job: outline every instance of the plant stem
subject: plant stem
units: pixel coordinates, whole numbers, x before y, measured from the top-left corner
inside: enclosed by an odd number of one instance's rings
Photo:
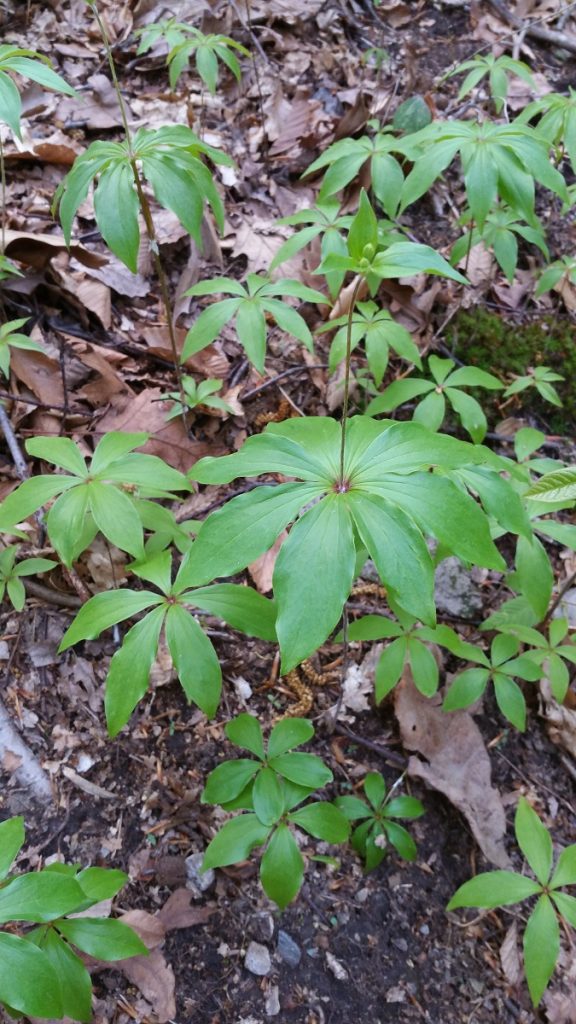
[[[342,429],[340,455],[339,486],[344,487],[345,446],[346,442],[346,432],[349,407],[351,359],[352,319],[357,297],[361,286],[364,280],[362,276],[358,276],[352,294],[348,315],[346,345],[344,392],[342,418]]]
[[[1,219],[1,254],[4,256],[6,244],[6,180],[5,163],[3,142],[0,135],[0,177],[1,199],[2,206]]]
[[[132,143],[132,136],[128,120],[126,107],[120,86],[110,43],[105,26],[97,8],[95,0],[87,0],[94,13],[102,37],[114,88],[118,101],[137,193],[140,207],[145,224],[163,302],[175,372],[182,408],[186,410],[186,403],[182,380],[182,375],[175,331],[172,304],[168,282],[161,259],[157,237],[149,202],[145,194]],[[187,427],[184,411],[182,420],[187,433]]]
[[[473,218],[470,223],[470,230],[465,261],[464,273],[467,275],[472,245],[473,233],[475,227],[475,223]]]

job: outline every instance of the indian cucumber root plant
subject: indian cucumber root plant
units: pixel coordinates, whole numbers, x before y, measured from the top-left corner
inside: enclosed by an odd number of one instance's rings
[[[329,140],[301,168],[308,205],[297,202],[268,228],[284,239],[268,259],[223,262],[221,243],[241,168],[210,124],[210,105],[230,74],[238,90],[251,75],[263,110],[254,25],[228,4],[207,20],[149,19],[128,38],[138,64],[167,53],[165,116],[147,125],[130,110],[107,5],[87,0],[85,28],[97,45],[118,115],[110,131],[73,155],[52,196],[53,238],[79,260],[63,276],[68,288],[84,262],[121,294],[146,298],[140,280],[152,273],[162,312],[154,329],[143,329],[155,368],[133,362],[142,350],[119,339],[107,363],[101,330],[93,347],[86,312],[79,354],[107,385],[92,418],[81,411],[96,391],[85,373],[71,403],[70,334],[63,327],[57,363],[40,327],[59,320],[26,302],[27,259],[6,233],[11,214],[6,144],[22,138],[22,89],[25,78],[79,103],[75,91],[33,47],[0,47],[0,120],[8,130],[1,150],[3,203],[0,371],[5,379],[0,420],[14,469],[4,481],[0,506],[0,588],[7,605],[6,638],[26,637],[30,598],[75,609],[58,616],[57,664],[105,666],[93,699],[119,749],[164,715],[158,676],[177,677],[185,698],[170,715],[171,737],[192,703],[197,730],[213,740],[211,761],[198,770],[193,746],[184,755],[202,824],[196,885],[218,868],[243,882],[255,861],[264,895],[279,911],[310,898],[308,877],[320,868],[336,891],[347,863],[381,883],[388,863],[418,862],[417,838],[428,844],[425,790],[404,755],[392,756],[395,778],[360,764],[364,747],[378,754],[386,745],[361,735],[417,707],[426,743],[416,748],[434,765],[428,739],[461,727],[480,745],[490,811],[457,795],[470,784],[462,757],[447,782],[424,776],[462,811],[489,869],[460,877],[447,909],[506,907],[531,900],[523,927],[523,971],[534,1008],[553,983],[560,993],[576,927],[576,847],[552,835],[531,803],[544,800],[539,787],[508,794],[518,844],[532,874],[512,870],[522,862],[512,840],[507,850],[505,807],[490,783],[490,761],[474,718],[491,731],[490,751],[517,734],[539,734],[545,708],[559,736],[574,734],[574,579],[576,472],[570,440],[551,436],[544,414],[523,416],[523,402],[536,394],[541,409],[562,407],[562,374],[542,361],[493,372],[497,360],[461,362],[447,329],[460,316],[481,318],[490,286],[509,297],[521,281],[525,302],[574,310],[572,253],[556,252],[546,230],[553,213],[566,216],[574,204],[574,96],[551,90],[536,98],[533,68],[507,53],[479,51],[437,78],[437,90],[465,75],[451,113],[420,97],[391,94],[383,114]],[[25,829],[7,788],[0,811],[0,1004],[9,1014],[90,1021],[92,1014],[91,958],[120,962],[156,949],[137,916],[110,918],[111,901],[128,877],[98,864],[45,862],[40,844],[25,873],[20,864]],[[438,581],[448,571],[482,594],[476,616],[447,610]],[[161,239],[168,230],[193,245],[192,271],[177,282]],[[32,398],[40,367],[59,366],[58,401]],[[442,246],[417,223],[433,201],[446,212]],[[306,398],[304,411],[286,388],[300,374],[322,388],[321,400]],[[249,400],[269,396],[277,383],[282,407],[245,417]],[[26,422],[28,402],[45,410],[38,429]],[[124,383],[117,386],[113,361],[131,359]],[[509,98],[519,81],[526,97],[521,113]],[[287,704],[274,695],[274,683],[300,700]],[[295,364],[277,371],[281,352],[290,351]],[[351,757],[342,753],[346,737],[358,743]],[[478,818],[492,816],[488,840]],[[441,205],[448,186],[457,202]]]

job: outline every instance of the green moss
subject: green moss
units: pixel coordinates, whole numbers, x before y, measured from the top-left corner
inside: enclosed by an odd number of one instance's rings
[[[495,416],[535,414],[555,433],[562,435],[574,434],[576,426],[574,416],[576,405],[576,328],[570,321],[546,317],[522,324],[505,322],[499,315],[477,307],[473,310],[461,311],[446,330],[446,344],[459,360],[494,373],[507,383],[511,383],[515,375],[524,375],[530,366],[545,365],[564,376],[565,380],[555,384],[564,404],[561,409],[544,402],[533,389],[519,395],[499,413],[498,408],[502,401],[501,396],[486,392],[483,402],[490,420]]]

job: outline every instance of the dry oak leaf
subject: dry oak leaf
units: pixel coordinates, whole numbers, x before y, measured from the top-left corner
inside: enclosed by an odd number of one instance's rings
[[[5,255],[9,258],[42,270],[57,253],[69,251],[71,255],[87,266],[96,268],[102,266],[108,262],[106,258],[90,251],[81,244],[73,242],[68,249],[63,235],[59,234],[32,233],[7,229],[5,233],[6,238]]]
[[[465,817],[477,842],[488,861],[500,868],[506,868],[511,865],[505,849],[506,817],[500,794],[491,784],[491,765],[482,736],[471,715],[465,711],[445,712],[441,709],[441,695],[427,699],[416,689],[410,672],[406,670],[399,685],[394,692],[395,709],[404,746],[421,754],[425,760],[415,756],[409,757],[408,774],[421,779],[433,788],[444,794]]]

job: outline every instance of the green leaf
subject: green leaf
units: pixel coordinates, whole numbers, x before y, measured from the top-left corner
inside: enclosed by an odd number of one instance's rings
[[[530,541],[520,535],[516,548],[515,571],[509,575],[508,580],[509,584],[526,598],[534,610],[540,621],[546,614],[551,595],[554,579],[551,565],[545,549],[539,540],[535,536]]]
[[[525,974],[533,1006],[538,1005],[549,982],[556,965],[560,949],[560,939],[558,921],[552,904],[549,898],[543,894],[538,901],[527,923],[523,938]]]
[[[335,804],[342,812],[349,821],[360,820],[366,818],[372,818],[372,811],[364,801],[355,796],[343,796],[336,799]]]
[[[369,260],[374,255],[378,244],[378,228],[377,219],[365,189],[361,189],[358,211],[351,223],[348,236],[348,251],[355,260],[360,260],[365,254],[365,246],[372,247],[368,256]]]
[[[79,872],[76,876],[76,880],[88,898],[95,903],[114,897],[128,881],[128,875],[121,871],[96,867],[89,867]]]
[[[420,423],[432,432],[438,431],[444,419],[446,410],[446,405],[444,395],[434,390],[429,393],[417,406],[414,412],[413,417],[414,422]]]
[[[262,761],[265,757],[261,726],[257,717],[246,713],[242,713],[226,724],[224,731],[229,740],[240,748],[245,749],[253,753]]]
[[[292,782],[313,789],[323,788],[333,779],[332,773],[318,756],[311,754],[298,752],[279,755],[273,758],[269,758],[269,766],[276,772]]]
[[[274,832],[263,856],[260,869],[260,877],[265,892],[282,910],[296,897],[301,886],[304,869],[304,861],[293,836],[286,824],[281,824]]]
[[[395,622],[383,615],[366,615],[351,623],[348,628],[348,638],[352,641],[366,641],[397,637],[402,634],[402,628]],[[336,639],[340,642],[342,637],[340,633]]]
[[[134,171],[128,163],[117,162],[109,167],[101,174],[98,185],[94,193],[94,207],[97,224],[108,247],[133,273],[137,274],[140,237],[138,219],[139,203],[134,184]]]
[[[239,863],[247,859],[254,848],[264,843],[270,833],[270,828],[262,824],[253,812],[241,815],[226,822],[210,842],[206,850],[202,866],[203,870]]]
[[[510,677],[501,673],[496,673],[493,678],[496,701],[503,715],[520,731],[524,731],[526,722],[526,706],[524,697],[520,688]]]
[[[378,810],[385,799],[386,793],[386,786],[383,778],[380,773],[375,772],[371,772],[366,775],[363,784],[363,788],[368,799],[374,810]]]
[[[21,875],[12,880],[0,890],[0,923],[18,921],[48,922],[78,909],[85,901],[84,892],[74,879],[43,871]]]
[[[188,359],[205,348],[217,338],[225,324],[235,316],[241,300],[237,298],[231,298],[213,304],[203,311],[188,332],[182,349],[181,360],[183,364]]]
[[[385,811],[386,817],[393,818],[414,819],[423,815],[425,810],[420,800],[409,796],[400,796],[392,799],[386,806]]]
[[[189,701],[194,701],[208,717],[213,717],[219,704],[222,678],[220,665],[212,644],[194,618],[178,604],[170,607],[166,616],[165,627],[166,641],[180,681]]]
[[[143,557],[143,534],[142,525],[135,506],[128,496],[114,486],[93,481],[88,485],[91,511],[96,524],[105,537],[122,550],[126,551],[138,558]]]
[[[77,554],[78,538],[82,536],[82,532],[86,522],[90,490],[88,484],[79,484],[59,496],[50,509],[46,521],[47,529],[52,543],[66,566],[70,567]]]
[[[202,794],[202,802],[212,804],[226,804],[235,799],[249,784],[261,767],[256,761],[249,759],[237,759],[226,761],[216,767],[208,776],[205,788]]]
[[[451,387],[446,387],[445,393],[448,400],[460,418],[463,426],[476,444],[481,443],[486,435],[487,427],[487,421],[481,406],[475,399],[463,392]]]
[[[548,502],[576,500],[576,468],[570,467],[546,474],[537,481],[533,483],[526,493],[526,497]]]
[[[315,802],[309,804],[297,811],[291,813],[290,820],[305,831],[316,838],[333,844],[344,843],[348,838],[350,829],[347,819],[340,809],[332,804],[325,802]]]
[[[109,432],[103,436],[97,445],[91,463],[91,475],[97,474],[101,476],[116,463],[137,448],[142,446],[149,440],[149,434],[145,432],[132,433],[116,432]]]
[[[88,469],[85,461],[80,453],[76,444],[68,438],[52,437],[33,437],[26,442],[26,451],[32,456],[51,463],[82,479],[88,476]]]
[[[74,89],[59,75],[50,67],[48,61],[40,54],[33,51],[28,51],[35,56],[13,56],[5,63],[9,68],[23,76],[28,78],[49,89],[64,93],[69,96],[77,95]]]
[[[21,581],[17,578],[7,579],[6,585],[6,589],[11,602],[16,611],[20,611],[24,608],[26,597],[26,591]]]
[[[273,727],[268,743],[268,758],[275,758],[291,750],[295,747],[302,745],[310,740],[314,734],[314,728],[311,722],[305,719],[295,718],[284,718]]]
[[[61,1018],[64,1012],[61,988],[59,978],[45,952],[27,940],[0,931],[0,960],[2,967],[0,974],[0,1001],[13,1009],[29,1016],[52,1017]]]
[[[78,918],[73,920],[69,919],[58,922],[57,929],[66,939],[84,952],[98,959],[110,962],[126,959],[135,956],[148,954],[148,949],[136,933],[129,927],[118,920],[94,918]]]
[[[380,703],[397,684],[401,676],[407,651],[406,639],[402,636],[394,641],[385,648],[380,658],[376,669],[375,680],[375,695],[376,703]]]
[[[153,606],[161,603],[163,599],[159,594],[148,591],[113,590],[95,595],[82,607],[64,635],[59,647],[59,653],[82,640],[95,639],[107,628]]]
[[[234,628],[247,634],[272,642],[276,641],[276,631],[275,627],[276,611],[275,604],[250,587],[232,584],[217,584],[210,587],[202,588],[181,595],[181,600],[217,616]]]
[[[264,373],[264,365],[266,350],[266,323],[260,300],[248,299],[242,301],[239,306],[236,318],[236,327],[239,340],[243,347],[249,360],[260,373]]]
[[[463,907],[492,908],[514,904],[541,892],[540,886],[533,880],[510,871],[499,870],[481,874],[463,884],[454,895],[447,906],[448,911]]]
[[[209,582],[215,577],[233,575],[271,548],[286,525],[294,519],[302,506],[322,492],[319,487],[290,483],[274,487],[262,487],[233,499],[223,508],[213,513],[205,520],[192,547],[183,564],[179,578],[187,586]]]
[[[442,256],[429,246],[411,242],[395,242],[382,252],[378,253],[372,262],[370,272],[383,279],[412,276],[418,273],[424,273],[443,276],[462,284],[467,284],[466,278],[452,267]]]
[[[392,599],[416,617],[431,625],[435,624],[434,583],[434,572],[431,558],[422,535],[410,517],[395,505],[380,496],[351,491],[345,497],[361,539],[373,560],[384,585],[389,589]]]
[[[566,922],[572,926],[572,928],[576,928],[576,898],[565,893],[553,892],[551,897],[559,912]]]
[[[548,883],[551,871],[553,854],[551,837],[537,814],[524,797],[520,797],[515,817],[515,832],[518,843],[529,865],[539,882],[544,886]]]
[[[389,841],[400,855],[404,859],[412,862],[416,860],[417,854],[417,848],[414,840],[408,831],[403,827],[394,822],[388,821],[383,821],[383,827]]]
[[[550,883],[551,888],[559,888],[563,886],[576,884],[576,845],[572,845],[564,849],[560,855],[558,862]]]
[[[282,656],[282,673],[288,672],[319,647],[336,625],[351,589],[354,574],[355,558],[352,524],[346,505],[345,496],[333,494],[317,504],[297,521],[280,550],[274,567],[273,584],[279,610],[276,628]]]
[[[276,772],[269,766],[259,771],[255,778],[252,796],[254,810],[258,818],[264,825],[271,826],[277,823],[284,811],[284,801],[282,789]]]
[[[39,928],[37,942],[51,963],[59,981],[62,994],[62,1013],[76,1021],[90,1022],[92,1018],[92,985],[90,975],[81,960],[59,936],[53,928],[45,931]],[[27,936],[31,941],[35,941],[35,935]]]
[[[0,823],[0,882],[6,877],[12,864],[21,848],[25,840],[24,819],[20,816],[9,819]]]
[[[465,670],[454,678],[447,692],[442,706],[444,711],[451,711],[466,708],[476,702],[483,694],[490,676],[489,670],[481,668],[474,668]]]
[[[128,631],[121,647],[112,658],[106,683],[105,708],[109,734],[112,738],[126,725],[134,709],[147,690],[151,668],[156,656],[160,633],[165,615],[165,607],[160,607],[155,609]]]
[[[411,668],[416,687],[424,696],[431,697],[436,693],[439,683],[439,673],[438,664],[433,654],[425,645],[415,638],[411,638],[408,643],[408,650]]]
[[[12,79],[4,72],[0,70],[0,119],[6,123],[16,137],[21,138],[20,118],[21,114],[21,100],[19,91]]]
[[[49,475],[45,476],[37,476],[25,481],[10,494],[0,505],[0,529],[5,529],[25,520],[54,496],[77,485],[78,481],[77,477],[71,476],[62,476]]]

